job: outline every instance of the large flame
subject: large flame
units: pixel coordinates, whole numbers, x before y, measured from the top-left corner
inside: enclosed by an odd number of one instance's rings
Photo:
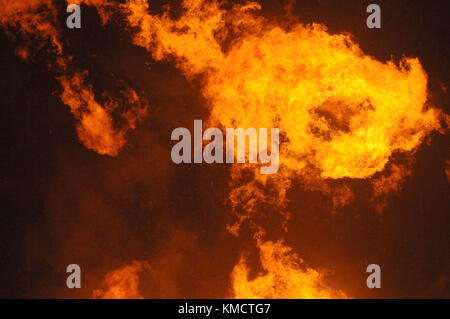
[[[390,61],[384,63],[365,55],[349,35],[330,35],[324,25],[295,25],[286,31],[251,13],[260,6],[254,2],[243,6],[235,5],[232,10],[224,11],[217,2],[183,1],[186,13],[177,20],[172,20],[169,15],[155,16],[147,14],[147,2],[142,0],[130,0],[126,6],[130,14],[129,21],[132,26],[140,26],[141,30],[135,37],[135,42],[149,49],[155,59],[173,59],[189,78],[204,73],[206,77],[203,93],[211,107],[211,123],[231,127],[279,127],[286,140],[282,144],[280,164],[284,167],[285,174],[303,174],[311,167],[318,169],[322,178],[365,178],[383,170],[393,152],[410,151],[417,147],[428,132],[439,127],[437,110],[425,107],[427,77],[418,59],[404,58],[398,66]],[[224,43],[231,28],[237,35],[229,49],[224,51]]]
[[[404,58],[398,63],[391,61],[383,62],[365,54],[348,34],[331,34],[323,24],[306,25],[298,23],[284,27],[258,14],[261,5],[255,2],[234,5],[213,0],[185,0],[182,5],[184,10],[179,17],[173,19],[168,10],[160,15],[151,13],[147,0],[127,0],[122,5],[100,0],[79,0],[73,2],[96,6],[104,24],[108,21],[112,10],[118,10],[125,14],[127,26],[132,27],[134,43],[148,50],[154,59],[172,61],[189,79],[202,78],[202,95],[210,111],[209,126],[253,128],[279,128],[281,135],[279,172],[271,176],[262,176],[254,165],[234,164],[231,170],[231,191],[229,197],[237,222],[227,228],[238,237],[240,226],[247,220],[255,233],[259,233],[261,228],[252,216],[259,214],[259,206],[263,203],[271,206],[289,218],[287,192],[293,179],[299,180],[305,189],[318,190],[332,197],[333,212],[351,202],[355,196],[348,184],[342,183],[337,187],[328,181],[340,179],[369,179],[373,189],[372,199],[380,212],[387,205],[384,194],[401,189],[401,180],[411,175],[412,159],[403,164],[393,163],[393,155],[412,156],[427,135],[440,127],[441,112],[427,104],[427,76],[418,58]],[[146,114],[147,104],[132,88],[121,93],[129,108],[127,112],[118,114],[124,124],[117,126],[112,113],[119,108],[112,97],[103,106],[98,102],[87,80],[87,72],[68,72],[69,57],[63,56],[63,48],[56,26],[56,12],[51,0],[15,1],[0,0],[0,24],[8,29],[18,28],[24,35],[32,34],[42,42],[49,41],[56,59],[52,63],[62,87],[61,98],[78,120],[77,131],[80,142],[100,154],[117,155],[126,142],[126,134]],[[232,297],[243,298],[345,298],[346,293],[327,287],[322,272],[303,265],[301,259],[282,241],[268,241],[261,235],[256,239],[264,272],[255,278],[249,278],[249,269],[244,257],[232,270]],[[138,288],[139,274],[147,265],[135,262],[131,265],[106,274],[104,288],[94,291],[94,297],[109,298],[142,298]],[[27,60],[31,45],[18,47],[17,54]],[[38,8],[45,9],[39,14],[35,13]],[[448,165],[445,173],[450,176]]]
[[[123,7],[128,16],[130,26],[140,28],[134,39],[136,44],[146,48],[155,59],[172,61],[191,79],[202,75],[204,79],[203,94],[211,110],[209,124],[225,127],[278,127],[283,137],[280,148],[280,171],[276,176],[268,177],[259,175],[258,171],[244,165],[234,165],[232,175],[234,188],[229,196],[239,221],[229,228],[236,236],[241,223],[256,213],[258,203],[267,203],[282,210],[286,203],[286,191],[294,177],[304,181],[305,188],[316,188],[332,194],[335,209],[353,200],[353,194],[347,185],[333,191],[323,182],[329,179],[353,178],[366,179],[383,170],[394,153],[414,151],[430,131],[439,128],[439,111],[427,106],[427,76],[417,58],[403,58],[397,66],[393,61],[382,62],[365,55],[349,34],[329,34],[325,26],[296,24],[284,29],[255,13],[261,7],[255,2],[233,6],[227,10],[217,1],[189,0],[183,1],[184,13],[177,19],[172,19],[168,12],[161,15],[150,15],[147,0],[129,0]],[[333,293],[331,289],[316,287],[321,278],[317,271],[309,269],[303,271],[294,266],[294,257],[285,254],[290,250],[280,243],[264,242],[259,241],[262,267],[269,273],[252,280],[248,280],[245,261],[241,261],[233,271],[234,296],[239,297],[344,297],[344,293]],[[382,177],[374,183],[374,199],[387,192],[398,190],[400,181],[409,172],[394,164],[391,177]],[[250,181],[241,179],[244,169],[254,176]]]

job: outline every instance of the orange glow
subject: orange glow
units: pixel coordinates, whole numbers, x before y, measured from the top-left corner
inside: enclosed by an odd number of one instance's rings
[[[254,279],[249,280],[249,270],[246,264],[245,258],[241,258],[240,262],[234,267],[232,274],[233,298],[271,299],[316,299],[347,298],[346,294],[341,291],[331,289],[324,284],[321,273],[313,269],[300,265],[303,261],[288,247],[281,241],[275,242],[258,240],[258,247],[260,251],[260,259],[262,267],[265,273]]]
[[[130,265],[128,265],[116,270],[114,270],[106,274],[103,284],[105,286],[104,290],[100,289],[95,289],[93,292],[93,298],[98,299],[143,299],[139,291],[139,274],[145,269],[150,269],[150,267],[147,263],[135,261]]]
[[[450,160],[447,160],[446,163],[446,168],[445,170],[448,182],[450,183]]]
[[[111,11],[113,9],[114,5],[113,3],[109,3],[104,0],[67,0],[67,4],[75,4],[79,5],[84,4],[90,6],[95,6],[97,9],[102,22],[102,24],[106,24],[108,21],[110,17]]]
[[[34,0],[22,1],[0,0],[0,24],[8,30],[8,28],[18,28],[21,32],[32,35],[42,41],[50,41],[54,50],[58,54],[62,54],[62,45],[59,40],[59,34],[54,25],[56,17],[56,10],[53,5],[51,0]],[[35,12],[39,8],[43,10],[40,15]],[[19,51],[20,57],[25,57],[21,54],[23,50]]]
[[[343,186],[335,189],[332,196],[333,206],[333,213],[335,213],[335,209],[337,209],[345,206],[349,204],[354,199],[354,195],[352,191],[349,186],[345,185]]]

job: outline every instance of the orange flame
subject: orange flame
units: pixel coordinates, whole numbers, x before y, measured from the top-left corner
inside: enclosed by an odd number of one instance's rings
[[[390,168],[390,173],[386,176],[387,175],[382,175],[372,180],[373,191],[372,196],[372,200],[377,202],[376,206],[376,210],[381,214],[387,205],[387,200],[385,195],[391,192],[397,192],[401,190],[402,184],[405,177],[412,175],[412,166],[413,162],[411,158],[408,158],[405,163],[399,164],[392,164]]]
[[[450,184],[450,160],[447,160],[446,163],[445,171],[447,178],[447,179]]]
[[[174,59],[177,65],[191,78],[199,74],[205,74],[206,82],[202,92],[211,104],[211,122],[221,124],[225,127],[279,127],[286,138],[282,145],[280,162],[288,176],[307,173],[309,166],[318,169],[322,178],[365,178],[383,170],[392,153],[396,151],[408,152],[416,148],[431,130],[439,128],[438,111],[431,108],[425,109],[427,77],[417,58],[404,58],[398,67],[391,61],[383,63],[365,55],[349,35],[327,33],[326,27],[318,24],[308,25],[297,24],[286,31],[251,13],[259,8],[259,4],[234,5],[232,10],[226,11],[216,2],[193,0],[183,2],[186,12],[177,20],[172,20],[167,13],[157,16],[147,14],[147,2],[142,0],[129,0],[125,7],[128,12],[130,25],[140,27],[140,31],[135,37],[135,43],[149,49],[155,59]],[[227,36],[227,23],[232,23],[231,28],[238,33],[233,46],[224,52],[222,39]]]
[[[94,150],[100,154],[107,154],[113,156],[117,156],[120,149],[125,145],[126,141],[124,136],[129,129],[134,129],[137,121],[141,120],[145,116],[147,109],[146,103],[141,101],[135,91],[131,89],[124,93],[127,98],[127,103],[132,106],[128,112],[121,115],[127,121],[122,130],[115,130],[110,113],[118,106],[112,101],[108,102],[108,107],[103,107],[96,101],[92,90],[92,86],[84,84],[84,78],[86,74],[77,73],[70,79],[64,76],[59,79],[63,88],[61,96],[62,101],[71,108],[71,111],[80,122],[77,126],[77,130],[80,141],[88,148]]]
[[[49,67],[59,74],[58,78],[63,89],[61,100],[70,107],[71,111],[80,122],[77,125],[77,130],[80,141],[88,148],[93,150],[100,154],[107,154],[115,157],[126,142],[125,134],[136,127],[137,122],[144,118],[147,111],[147,102],[142,100],[134,90],[129,89],[123,94],[128,104],[127,111],[120,116],[125,120],[121,128],[116,129],[113,123],[112,111],[117,108],[117,103],[112,99],[104,106],[100,105],[95,99],[93,92],[92,85],[86,84],[87,72],[82,73],[76,72],[72,75],[68,74],[67,67],[72,57],[63,55],[63,47],[60,40],[61,36],[56,27],[57,11],[50,0],[38,0],[20,1],[0,0],[0,23],[6,30],[17,29],[25,36],[31,35],[43,45],[49,40],[52,45],[49,53],[56,55],[55,61],[49,62]],[[88,5],[96,5],[105,24],[109,17],[109,5],[100,0],[85,0],[81,1],[69,2],[79,4],[83,2]],[[32,39],[29,39],[26,45],[18,48],[15,53],[26,61],[30,55],[30,50],[33,46]],[[10,36],[13,37],[13,31],[9,31]]]
[[[93,292],[93,298],[98,299],[143,299],[139,290],[139,274],[146,269],[150,269],[150,267],[147,263],[143,262],[134,261],[131,265],[127,265],[119,269],[109,272],[105,277],[103,284],[106,288],[104,290],[100,289],[95,289]]]
[[[260,251],[260,260],[265,273],[252,280],[248,279],[249,270],[246,264],[245,258],[241,258],[240,262],[234,267],[232,274],[233,297],[238,298],[251,298],[257,299],[266,298],[273,299],[277,298],[286,299],[316,299],[347,298],[346,294],[341,291],[331,289],[324,284],[323,279],[323,274],[311,268],[301,269],[302,260],[288,247],[281,241],[273,242],[269,241],[263,242],[259,239],[257,245]]]

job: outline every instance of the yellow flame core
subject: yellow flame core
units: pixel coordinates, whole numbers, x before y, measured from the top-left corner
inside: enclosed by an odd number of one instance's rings
[[[96,101],[92,86],[85,83],[86,72],[82,73],[78,72],[71,77],[63,76],[59,78],[63,91],[60,97],[64,103],[69,106],[73,114],[79,121],[77,127],[77,131],[79,139],[87,148],[95,151],[99,154],[107,154],[113,156],[117,156],[120,150],[126,143],[125,135],[128,130],[135,128],[137,122],[144,118],[148,108],[146,102],[140,98],[134,90],[128,89],[123,94],[130,109],[121,115],[126,124],[120,129],[115,128],[111,114],[118,106],[118,103],[111,99],[104,107]]]
[[[139,29],[133,41],[148,50],[156,60],[170,59],[190,79],[202,75],[204,80],[202,92],[210,108],[209,125],[214,126],[251,128],[279,128],[282,136],[280,148],[279,173],[273,176],[262,176],[254,169],[253,180],[241,182],[244,170],[253,168],[247,165],[234,165],[232,169],[232,190],[230,194],[233,209],[240,208],[238,225],[228,228],[237,235],[240,222],[257,212],[259,203],[269,204],[282,210],[286,202],[286,192],[292,179],[299,177],[305,185],[333,194],[334,208],[343,206],[353,199],[352,190],[345,186],[333,191],[323,181],[327,179],[354,178],[368,178],[383,170],[394,152],[413,152],[430,131],[439,128],[439,110],[424,107],[427,100],[427,76],[417,58],[404,58],[397,66],[393,61],[383,62],[364,54],[349,34],[329,34],[325,26],[318,24],[307,25],[297,24],[285,29],[254,13],[261,8],[256,2],[249,2],[243,5],[232,5],[227,9],[218,1],[188,0],[183,1],[184,12],[178,19],[172,19],[168,12],[161,15],[150,15],[147,0],[129,0],[119,6],[126,14],[129,25]],[[83,73],[67,75],[60,36],[55,27],[56,11],[50,0],[9,1],[0,0],[0,25],[5,26],[20,24],[20,31],[35,34],[42,40],[49,40],[57,57],[56,65],[64,75],[59,76],[63,89],[61,97],[79,121],[78,136],[85,146],[101,154],[116,155],[126,142],[125,135],[145,114],[146,106],[132,89],[124,95],[134,108],[121,116],[125,123],[122,128],[115,128],[111,114],[116,106],[112,100],[103,106],[95,100],[92,87],[86,84]],[[232,271],[233,298],[345,298],[345,294],[325,286],[322,273],[301,265],[301,259],[282,242],[263,241],[260,237],[257,241],[263,273],[254,279],[249,278],[249,269],[244,258]],[[103,289],[93,291],[96,298],[142,298],[138,286],[140,273],[147,265],[135,262],[129,266],[107,273]],[[382,176],[374,181],[374,199],[388,191],[399,189],[402,177],[410,174],[407,167],[393,165],[391,176]],[[76,0],[73,2],[96,6],[104,24],[109,20],[111,10],[117,6],[104,0]],[[29,55],[27,48],[19,48],[18,53],[24,60]],[[38,7],[47,8],[40,14],[34,14]]]
[[[427,76],[417,58],[404,58],[398,67],[391,61],[384,63],[364,54],[349,35],[328,33],[325,26],[317,24],[307,25],[297,24],[288,30],[284,30],[253,14],[251,9],[259,9],[259,4],[236,5],[229,11],[222,10],[216,2],[184,1],[186,13],[177,20],[172,20],[167,14],[156,16],[147,14],[146,1],[134,0],[127,3],[130,25],[142,27],[134,42],[149,49],[156,59],[173,58],[189,78],[203,73],[206,77],[203,93],[211,107],[210,122],[228,127],[278,127],[285,138],[280,150],[280,164],[289,176],[293,173],[303,174],[305,168],[311,165],[320,170],[321,178],[365,178],[383,170],[391,154],[396,151],[410,151],[419,145],[428,132],[439,127],[437,110],[423,108],[427,98]],[[231,30],[239,35],[227,52],[223,48],[223,40]]]

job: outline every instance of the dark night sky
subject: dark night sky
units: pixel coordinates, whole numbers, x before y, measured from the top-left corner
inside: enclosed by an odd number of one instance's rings
[[[145,50],[132,45],[128,34],[113,22],[102,28],[94,8],[83,7],[83,29],[62,31],[67,52],[74,55],[76,67],[90,69],[90,78],[99,92],[113,89],[117,81],[143,91],[151,105],[150,115],[129,135],[128,144],[118,158],[101,156],[83,147],[76,135],[74,118],[58,96],[59,84],[46,66],[46,51],[42,50],[25,63],[14,54],[17,45],[0,30],[1,104],[0,192],[2,211],[0,217],[0,297],[90,297],[92,289],[98,286],[105,273],[135,259],[150,259],[153,267],[161,269],[158,277],[148,279],[152,288],[142,287],[145,297],[222,297],[228,288],[231,269],[237,263],[241,249],[251,246],[250,239],[232,237],[224,227],[233,220],[226,200],[228,195],[229,167],[200,165],[176,166],[170,160],[170,133],[177,126],[191,127],[194,118],[208,118],[199,90],[199,83],[189,83],[180,72],[167,63],[153,61]],[[449,240],[449,186],[445,174],[445,160],[449,158],[449,136],[432,133],[429,145],[424,143],[418,151],[412,177],[406,179],[402,192],[391,195],[386,211],[380,216],[367,202],[356,201],[333,216],[326,208],[323,195],[303,191],[297,184],[290,191],[290,210],[306,212],[292,215],[286,240],[311,267],[324,267],[335,272],[330,283],[355,297],[450,297],[449,278],[450,261]],[[294,2],[293,13],[304,23],[316,22],[326,24],[331,32],[350,32],[365,53],[384,61],[393,57],[395,61],[404,56],[418,57],[429,76],[429,88],[432,104],[450,114],[449,100],[440,87],[449,85],[449,34],[447,1],[376,1],[382,8],[382,30],[371,30],[365,27],[365,7],[374,1],[299,1]],[[78,262],[82,267],[85,285],[78,292],[65,289],[65,265]],[[369,291],[365,286],[365,265],[378,262],[383,268],[383,289]],[[263,14],[270,17],[282,15],[286,1],[262,1]],[[362,194],[369,191],[355,181],[355,185]],[[65,12],[61,9],[61,26],[65,19]],[[216,191],[205,193],[205,187]]]

